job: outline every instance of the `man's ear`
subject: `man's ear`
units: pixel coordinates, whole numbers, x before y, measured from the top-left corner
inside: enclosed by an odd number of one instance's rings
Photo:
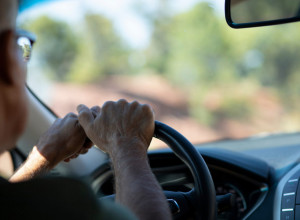
[[[0,82],[5,84],[8,85],[14,84],[17,76],[14,73],[14,68],[16,68],[17,53],[16,46],[15,38],[15,34],[13,30],[10,30],[3,32],[0,37]]]

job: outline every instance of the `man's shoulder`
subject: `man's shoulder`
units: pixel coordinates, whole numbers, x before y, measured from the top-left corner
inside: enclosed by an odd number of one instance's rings
[[[1,180],[0,185],[0,205],[5,211],[1,213],[2,216],[6,214],[8,218],[13,219],[25,216],[28,218],[38,219],[36,218],[47,219],[67,218],[84,219],[99,219],[99,208],[95,197],[92,192],[86,184],[75,179],[58,177],[60,178],[41,178],[23,182],[11,183]]]
[[[127,210],[124,210],[113,203],[99,202],[99,201],[89,186],[84,182],[77,179],[61,177],[53,178],[44,178],[34,179],[29,181],[16,183],[10,183],[6,180],[0,179],[0,205],[5,211],[1,213],[2,218],[4,214],[8,218],[16,217],[16,218],[24,216],[35,219],[84,219],[120,219],[116,213],[127,213]],[[129,212],[128,214],[129,218],[122,218],[125,219],[134,219]]]

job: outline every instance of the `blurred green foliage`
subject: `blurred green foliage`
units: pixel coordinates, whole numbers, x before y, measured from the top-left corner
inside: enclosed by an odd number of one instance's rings
[[[83,23],[72,26],[65,22],[56,20],[49,17],[43,16],[33,20],[24,22],[22,27],[33,32],[37,35],[38,39],[33,51],[36,53],[42,70],[48,73],[51,78],[57,81],[70,81],[80,83],[95,82],[105,76],[116,74],[121,74],[128,71],[128,64],[127,59],[129,50],[123,44],[120,38],[114,30],[111,21],[101,15],[87,14],[84,18]]]
[[[23,24],[23,28],[31,31],[38,36],[38,40],[34,48],[35,52],[38,54],[44,73],[48,73],[51,78],[55,80],[62,81],[66,80],[75,59],[76,55],[78,51],[78,40],[75,35],[70,26],[66,23],[61,21],[57,21],[45,16],[42,16],[32,21],[28,21]]]
[[[300,44],[298,40],[300,29],[295,28],[296,23],[288,25],[240,30],[234,30],[228,27],[223,16],[219,17],[208,3],[202,2],[187,12],[172,16],[160,22],[156,20],[153,40],[149,48],[149,67],[156,68],[151,62],[155,60],[163,60],[163,68],[158,66],[156,69],[158,73],[165,75],[170,81],[186,89],[189,93],[191,114],[202,123],[212,126],[217,126],[218,122],[225,119],[246,120],[251,121],[257,114],[257,108],[253,101],[259,97],[266,89],[278,97],[281,103],[277,103],[288,113],[299,109],[300,91],[299,81],[300,77]],[[220,98],[216,100],[210,100],[215,107],[206,106],[207,100],[213,92],[219,94]],[[162,32],[158,35],[163,35],[166,42],[160,46],[155,38],[158,32]],[[158,52],[152,52],[156,49],[168,52],[157,58]],[[299,115],[294,118],[296,124],[300,122]]]
[[[187,12],[176,14],[168,13],[163,9],[173,2],[165,0],[154,16],[145,15],[144,19],[153,27],[153,34],[148,48],[138,51],[134,51],[126,46],[114,28],[112,23],[109,19],[97,14],[86,14],[82,23],[72,27],[66,22],[58,21],[48,17],[41,17],[25,23],[25,28],[34,32],[39,38],[34,48],[43,66],[54,80],[66,82],[86,83],[99,81],[105,77],[118,74],[137,73],[141,74],[149,70],[166,78],[172,83],[180,87],[189,94],[190,114],[200,122],[212,126],[217,126],[218,122],[228,118],[241,121],[250,120],[256,116],[256,107],[253,100],[266,90],[270,91],[278,97],[285,111],[293,114],[295,108],[299,108],[300,92],[300,64],[298,60],[300,56],[300,29],[295,28],[295,24],[278,27],[270,27],[246,30],[232,30],[225,23],[224,17],[219,17],[214,10],[207,2],[201,2]],[[131,55],[145,55],[145,63],[138,68],[129,63]]]
[[[99,15],[91,14],[86,14],[83,27],[79,35],[80,37],[78,43],[78,51],[75,62],[74,62],[69,76],[69,80],[77,82],[95,82],[100,80],[106,76],[125,73],[129,71],[129,66],[127,60],[130,51],[124,46],[120,38],[116,33],[110,20]]]

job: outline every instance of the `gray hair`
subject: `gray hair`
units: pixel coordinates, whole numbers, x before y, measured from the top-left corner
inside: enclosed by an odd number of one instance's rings
[[[16,0],[0,0],[0,32],[7,29],[15,29],[16,23],[16,18],[18,11],[18,1]]]

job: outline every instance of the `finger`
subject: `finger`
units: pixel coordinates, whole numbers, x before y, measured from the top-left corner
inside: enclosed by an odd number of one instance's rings
[[[88,148],[88,149],[92,147],[94,145],[92,141],[88,138],[87,137],[83,145],[83,148]]]
[[[86,154],[89,150],[89,148],[83,148],[77,153],[80,154]]]
[[[74,155],[67,157],[69,158],[64,159],[64,162],[68,162],[75,158],[77,158],[79,155],[79,150],[76,154],[72,154]]]
[[[71,112],[69,113],[62,118],[62,122],[66,123],[75,122],[78,120],[78,116],[74,113]]]
[[[112,101],[106,101],[103,105],[101,109],[102,112],[110,112],[111,109],[116,103]]]
[[[86,132],[86,128],[93,123],[94,119],[94,117],[91,110],[86,106],[84,105],[80,105],[77,107],[78,115],[78,119],[80,124],[84,129]]]
[[[134,111],[138,110],[141,105],[139,102],[135,101],[134,101],[130,103],[129,106],[129,112],[131,115]]]
[[[135,108],[141,104],[137,101],[135,100],[129,104],[131,105],[131,106]]]
[[[154,112],[151,106],[147,104],[143,104],[142,106],[141,104],[142,110],[142,111],[149,114],[154,115]]]
[[[77,153],[73,155],[69,158],[71,159],[74,159],[78,157],[80,155]]]
[[[101,109],[99,106],[94,106],[90,109],[95,112],[100,113]]]
[[[123,106],[127,104],[128,104],[127,100],[123,99],[121,99],[117,101],[117,104]]]
[[[91,109],[91,110],[93,114],[93,115],[95,119],[100,112],[101,112],[101,108],[98,106],[93,106]]]
[[[65,116],[65,118],[69,117],[70,118],[76,118],[77,120],[77,115],[75,113],[71,112],[69,113]]]
[[[130,109],[130,104],[126,101],[128,100],[122,99],[121,99],[116,103],[117,105],[118,111],[123,113],[128,111],[129,107]]]

